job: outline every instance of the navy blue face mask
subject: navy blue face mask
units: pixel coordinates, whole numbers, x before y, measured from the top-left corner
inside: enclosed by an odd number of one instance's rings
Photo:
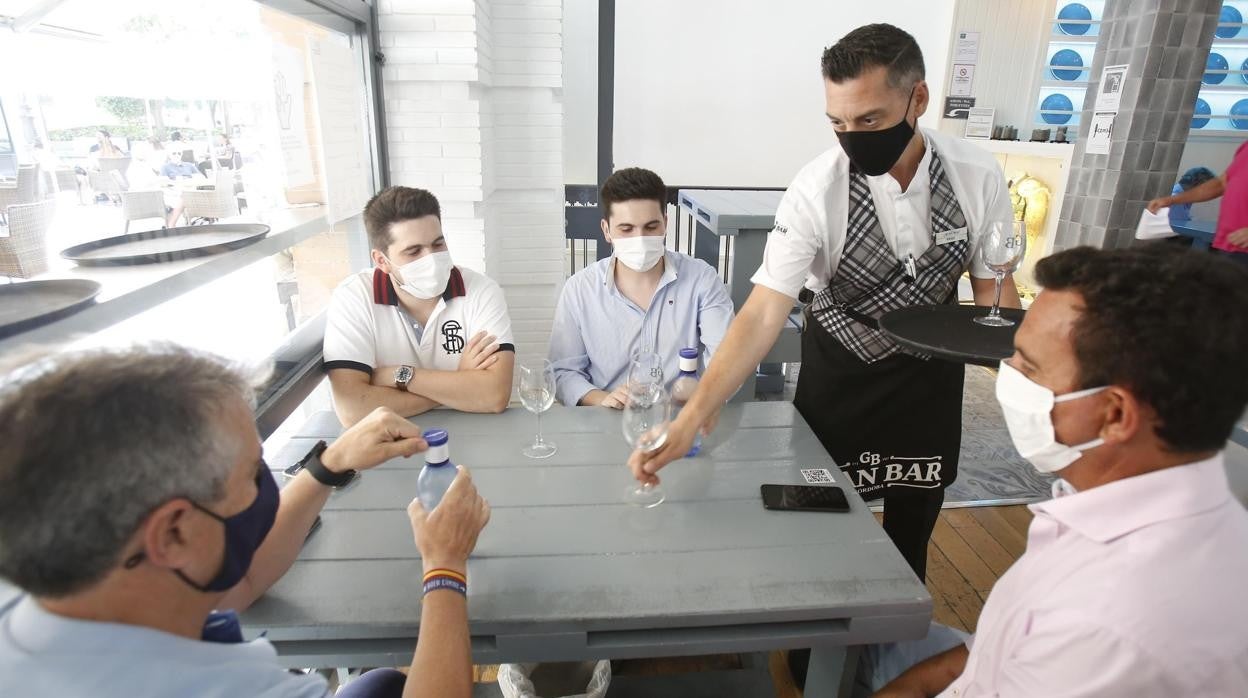
[[[224,530],[224,551],[222,564],[215,577],[204,585],[190,579],[180,570],[173,570],[176,575],[189,586],[201,592],[220,592],[230,590],[246,575],[255,554],[274,524],[279,502],[279,492],[276,482],[267,466],[262,463],[256,476],[257,495],[254,501],[244,510],[230,517],[222,517],[191,500],[192,505],[198,510],[222,523]],[[126,568],[133,568],[144,558],[141,552],[126,561]]]
[[[246,575],[255,553],[273,526],[279,503],[278,487],[268,467],[262,463],[256,478],[257,496],[248,508],[230,517],[223,517],[192,501],[192,505],[207,515],[220,521],[224,526],[225,547],[222,565],[213,579],[206,584],[200,585],[186,577],[181,570],[173,570],[188,585],[202,592],[219,592],[231,589]]]

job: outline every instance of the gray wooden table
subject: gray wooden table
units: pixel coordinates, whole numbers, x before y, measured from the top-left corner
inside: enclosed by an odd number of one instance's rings
[[[735,310],[739,311],[753,288],[751,278],[761,264],[768,235],[774,226],[775,215],[784,191],[680,189],[678,193],[678,205],[691,214],[696,226],[695,255],[717,268],[720,237],[730,240],[728,286]],[[765,392],[781,392],[784,378],[780,375],[780,364],[800,361],[801,315],[795,314],[790,319],[752,381],[748,381],[738,395],[752,400],[756,387]]]
[[[543,417],[544,435],[558,444],[558,453],[544,461],[530,461],[519,454],[536,427],[534,415],[514,409],[495,416],[438,411],[414,418],[423,428],[448,428],[453,461],[471,466],[479,489],[492,505],[493,515],[469,564],[471,629],[476,663],[672,656],[814,647],[807,696],[836,695],[847,646],[922,637],[930,623],[931,599],[852,488],[845,488],[853,510],[848,515],[764,511],[758,491],[761,483],[803,483],[799,468],[829,468],[841,482],[839,471],[790,402],[731,404],[699,457],[675,463],[662,472],[667,501],[648,511],[622,502],[630,478],[619,413],[602,408],[554,408]],[[420,457],[386,462],[328,501],[323,522],[291,570],[242,618],[250,636],[265,630],[287,666],[394,666],[409,663],[419,623],[421,566],[404,509],[415,494]],[[275,471],[297,460],[319,439],[333,440],[342,430],[329,412],[314,415],[279,452],[265,454]]]

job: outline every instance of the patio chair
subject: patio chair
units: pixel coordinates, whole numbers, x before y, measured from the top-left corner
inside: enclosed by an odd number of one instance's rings
[[[10,206],[6,209],[9,220],[8,237],[0,237],[0,276],[28,278],[48,270],[47,236],[55,211],[55,200],[45,200],[40,202]]]
[[[235,195],[233,178],[231,172],[224,170],[218,170],[217,178],[211,189],[187,190],[182,192],[182,202],[186,219],[191,224],[198,222],[207,223],[214,222],[219,219],[239,215],[238,201]]]
[[[80,181],[77,174],[73,168],[58,168],[52,173],[55,192],[60,193],[73,192],[80,200],[81,190]]]
[[[121,156],[119,157],[98,157],[98,164],[100,172],[107,174],[112,171],[118,171],[122,176],[124,181],[128,182],[127,174],[132,161],[131,156]]]
[[[166,210],[163,191],[157,190],[149,190],[147,191],[124,191],[120,193],[123,218],[125,222],[124,232],[128,233],[129,226],[132,221],[150,218],[159,218],[161,222],[161,228],[165,227]]]
[[[120,194],[125,190],[124,179],[113,176],[120,174],[114,170],[109,172],[89,170],[87,174],[88,183],[95,195],[104,194],[113,202],[118,201]]]
[[[39,169],[37,164],[19,166],[16,179],[12,184],[7,186],[0,184],[0,217],[8,206],[32,203],[38,200],[38,191]]]

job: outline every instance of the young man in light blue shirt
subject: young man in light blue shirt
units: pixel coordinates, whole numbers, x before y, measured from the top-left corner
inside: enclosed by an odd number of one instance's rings
[[[656,173],[638,167],[616,171],[603,185],[600,198],[603,236],[613,247],[613,255],[578,272],[566,282],[556,312],[550,351],[559,402],[568,406],[587,405],[621,409],[624,405],[624,389],[632,354],[639,350],[655,351],[664,359],[664,377],[669,380],[677,375],[680,348],[699,347],[704,367],[723,338],[733,316],[733,304],[717,271],[701,260],[665,248],[667,225],[665,184]]]

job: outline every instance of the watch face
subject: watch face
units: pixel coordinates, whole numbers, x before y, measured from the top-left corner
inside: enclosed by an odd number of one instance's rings
[[[407,366],[402,366],[396,370],[395,379],[396,383],[405,383],[410,381],[413,375],[413,371],[411,367]]]

